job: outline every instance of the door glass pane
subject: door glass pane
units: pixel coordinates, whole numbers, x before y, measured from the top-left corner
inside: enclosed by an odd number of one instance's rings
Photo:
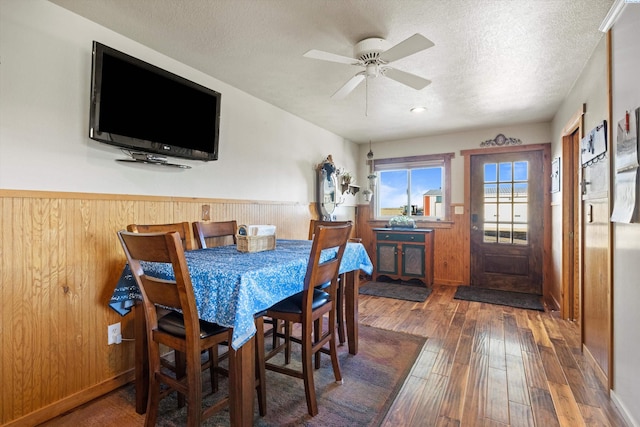
[[[499,220],[498,219],[497,215],[498,213],[497,208],[497,204],[485,204],[484,209],[484,220],[488,222],[495,221]]]
[[[504,224],[500,223],[502,224],[498,224],[499,239],[498,240],[499,243],[512,243],[512,238],[511,234],[512,226],[511,224]]]
[[[507,203],[504,203],[499,205],[499,212],[498,221],[501,223],[510,223],[513,221],[512,212],[512,205]]]
[[[483,241],[486,243],[496,243],[497,241],[497,227],[495,223],[485,223],[484,226],[484,230],[483,234],[484,236]]]
[[[519,244],[526,245],[528,241],[528,226],[525,224],[514,224],[513,229],[513,244]]]
[[[497,201],[497,185],[495,184],[485,184],[484,189],[485,187],[485,191],[484,193],[485,197],[484,201],[486,202],[484,203],[496,203]]]
[[[496,182],[497,180],[497,164],[495,163],[489,163],[484,165],[484,182]]]
[[[512,165],[511,161],[506,163],[500,163],[499,174],[499,182],[510,182],[513,180],[512,176]]]
[[[510,183],[500,183],[499,186],[499,202],[504,203],[510,203],[512,200],[512,184]]]
[[[527,202],[528,192],[528,184],[526,183],[515,183],[514,186],[514,192],[513,196],[514,198],[514,202]]]
[[[527,214],[528,210],[528,206],[529,205],[525,204],[518,203],[513,205],[514,221],[514,222],[521,223],[526,223],[528,222],[528,218]]]
[[[514,162],[514,181],[528,181],[528,162],[524,161],[520,162]]]

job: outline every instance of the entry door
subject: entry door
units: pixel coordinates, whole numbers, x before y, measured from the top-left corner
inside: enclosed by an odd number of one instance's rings
[[[543,150],[539,151],[520,151],[516,152],[472,155],[470,161],[471,265],[471,286],[542,295],[544,193],[543,164]]]

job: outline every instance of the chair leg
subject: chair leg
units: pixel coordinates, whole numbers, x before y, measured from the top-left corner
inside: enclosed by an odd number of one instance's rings
[[[346,283],[345,278],[346,280],[345,274],[341,274],[339,281],[339,286],[337,287],[336,306],[337,323],[339,343],[342,345],[346,342],[346,338],[344,318],[344,287]]]
[[[257,317],[255,321],[257,331],[256,334],[256,340],[255,347],[256,351],[255,362],[256,387],[258,396],[258,400],[259,412],[261,416],[266,416],[266,378],[265,371],[264,326],[264,319],[261,317]]]
[[[187,355],[187,380],[189,385],[188,390],[187,403],[187,427],[198,427],[201,425],[202,417],[202,382],[200,352],[194,355]]]
[[[313,337],[312,344],[316,343],[320,341],[322,337],[322,327],[321,322],[322,318],[318,319],[317,319],[313,322],[314,326],[314,333]],[[315,368],[316,370],[320,368],[321,358],[321,353],[322,352],[318,351],[315,354]]]
[[[280,320],[276,318],[272,319],[272,349],[278,348],[280,340],[278,334],[282,332]]]
[[[156,377],[155,372],[151,372],[149,376],[149,389],[146,412],[145,419],[145,427],[154,427],[156,424],[159,406],[160,396],[160,384]]]
[[[312,362],[312,350],[313,344],[311,330],[311,325],[303,325],[302,350],[302,355],[303,375],[305,392],[308,410],[309,415],[314,416],[318,414],[318,409],[314,381],[314,372]]]
[[[174,355],[175,375],[177,380],[184,377],[186,373],[186,364],[185,357],[184,353],[174,350]],[[178,408],[181,408],[185,406],[185,396],[181,393],[177,393]]]
[[[285,363],[287,366],[290,362],[291,358],[291,332],[292,322],[288,321],[284,321],[285,343]]]
[[[209,360],[210,379],[211,383],[212,393],[218,392],[218,386],[219,388],[217,370],[219,362],[218,346],[214,346],[216,347],[208,350]]]
[[[336,343],[335,330],[336,323],[335,318],[335,312],[331,312],[329,315],[329,329],[331,336],[329,341],[330,347],[330,355],[335,378],[336,382],[342,384],[343,382],[338,357],[337,347]]]

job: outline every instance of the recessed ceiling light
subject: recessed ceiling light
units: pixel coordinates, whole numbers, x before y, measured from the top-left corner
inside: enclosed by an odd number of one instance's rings
[[[421,113],[427,110],[427,108],[423,106],[419,106],[421,107],[415,107],[411,108],[410,112],[415,113]]]

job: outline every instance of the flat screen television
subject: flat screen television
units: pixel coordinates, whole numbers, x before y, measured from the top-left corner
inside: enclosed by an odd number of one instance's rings
[[[93,41],[89,135],[91,139],[123,148],[135,152],[152,153],[146,157],[152,161],[162,161],[161,155],[206,161],[217,160],[218,152],[221,94],[213,90],[102,44]],[[138,153],[132,153],[133,161],[146,158]]]

